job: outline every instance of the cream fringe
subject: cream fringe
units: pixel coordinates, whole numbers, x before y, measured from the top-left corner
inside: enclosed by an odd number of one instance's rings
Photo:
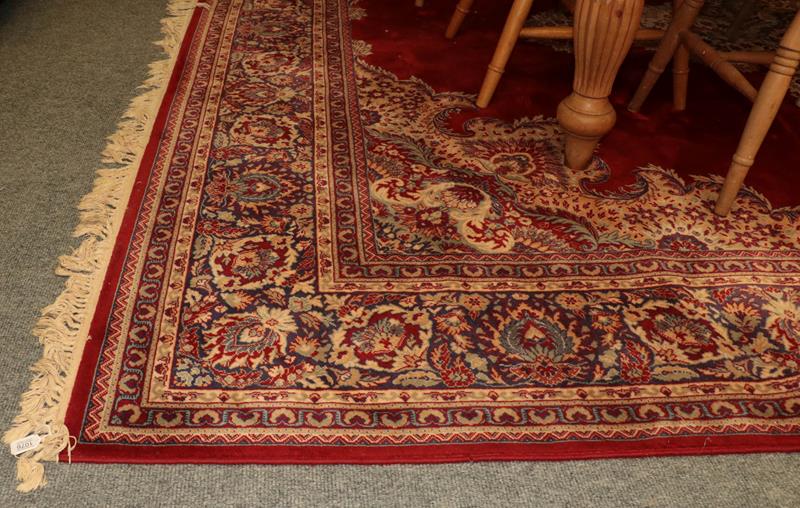
[[[145,91],[132,101],[102,154],[104,167],[98,171],[93,190],[79,202],[80,222],[73,234],[84,239],[72,254],[61,257],[56,273],[67,278],[64,290],[53,304],[45,308],[33,332],[44,348],[42,357],[32,368],[35,377],[21,398],[21,410],[4,436],[4,442],[9,443],[45,428],[50,428],[39,447],[20,456],[17,463],[18,491],[29,492],[46,484],[42,461],[58,461],[58,454],[65,449],[71,452],[72,447],[64,419],[85,342],[89,339],[88,330],[112,249],[143,152],[147,143],[189,21],[198,2],[194,0],[169,0],[168,16],[161,21],[164,38],[156,44],[162,47],[168,58],[150,64],[149,78],[139,87]]]

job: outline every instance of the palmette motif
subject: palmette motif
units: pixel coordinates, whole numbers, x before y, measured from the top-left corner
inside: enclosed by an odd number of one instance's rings
[[[709,213],[720,181],[701,177],[687,184],[671,171],[649,166],[637,170],[635,184],[615,189],[605,185],[609,170],[600,161],[583,173],[561,166],[559,133],[552,118],[519,119],[511,125],[488,117],[454,124],[455,113],[472,107],[469,95],[435,92],[418,79],[402,80],[359,59],[370,45],[350,41],[345,0],[220,0],[200,22],[138,214],[79,439],[89,443],[388,443],[542,441],[727,433],[797,433],[800,416],[800,217],[797,209],[776,210],[751,190],[727,219]]]

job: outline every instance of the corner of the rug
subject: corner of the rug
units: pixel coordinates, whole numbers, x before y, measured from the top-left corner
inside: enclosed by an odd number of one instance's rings
[[[43,347],[43,355],[31,368],[34,374],[30,387],[21,396],[20,411],[2,438],[8,444],[35,434],[42,440],[38,446],[19,455],[17,461],[18,492],[29,492],[47,484],[42,461],[58,461],[59,454],[65,449],[72,450],[71,438],[64,422],[66,411],[91,320],[116,236],[142,155],[148,142],[154,121],[168,82],[187,27],[196,6],[208,7],[208,3],[200,3],[195,0],[168,0],[167,15],[161,22],[163,39],[155,43],[164,49],[166,57],[150,64],[148,77],[139,89],[143,92],[132,100],[102,154],[103,167],[98,169],[92,191],[79,202],[80,222],[73,234],[83,240],[75,251],[60,258],[56,273],[67,278],[64,289],[53,304],[45,308],[33,332]]]

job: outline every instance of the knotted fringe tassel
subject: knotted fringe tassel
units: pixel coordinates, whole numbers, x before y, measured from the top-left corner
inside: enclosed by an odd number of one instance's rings
[[[29,492],[46,484],[42,461],[58,461],[59,453],[66,448],[70,453],[73,447],[64,419],[90,322],[115,239],[139,164],[167,85],[189,21],[197,4],[197,0],[170,0],[167,10],[168,16],[161,21],[163,38],[158,44],[168,57],[149,65],[149,76],[139,88],[144,91],[131,102],[115,133],[110,136],[102,158],[103,168],[98,170],[93,190],[79,202],[80,222],[72,235],[83,238],[82,244],[71,254],[61,257],[56,273],[67,278],[64,290],[53,304],[45,308],[33,332],[43,347],[43,356],[32,368],[35,377],[21,399],[21,410],[4,436],[4,442],[10,443],[45,427],[49,429],[40,446],[21,455],[17,463],[18,492]]]

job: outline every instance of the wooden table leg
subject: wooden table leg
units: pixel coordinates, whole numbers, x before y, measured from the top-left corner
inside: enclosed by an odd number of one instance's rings
[[[590,162],[595,148],[601,137],[611,130],[616,120],[616,114],[608,99],[619,68],[631,45],[640,23],[644,0],[577,0],[575,12],[574,49],[576,65],[572,94],[562,101],[558,109],[557,118],[565,134],[565,166],[574,169],[585,169]]]

